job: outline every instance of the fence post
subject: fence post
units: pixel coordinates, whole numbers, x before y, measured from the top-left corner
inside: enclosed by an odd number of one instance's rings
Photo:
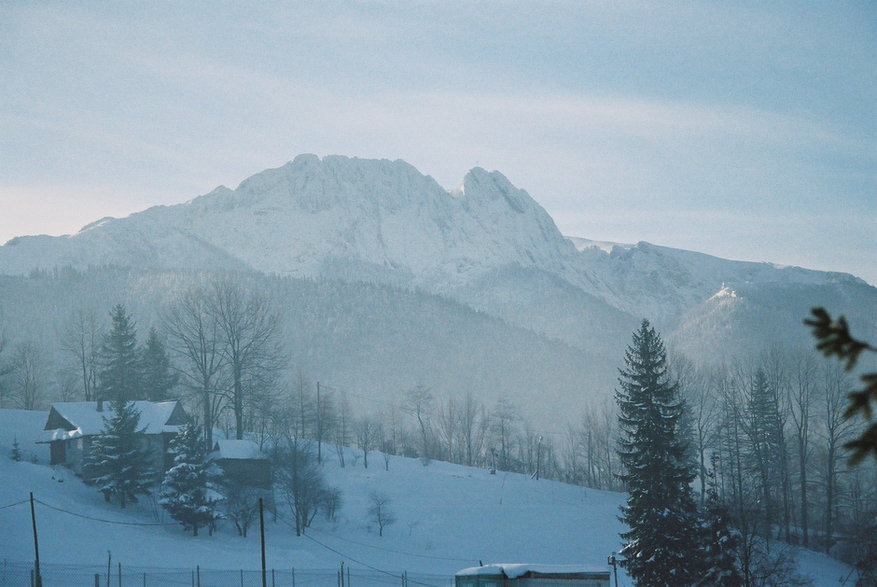
[[[271,581],[272,587],[276,587],[275,582],[275,571],[273,568],[271,571]]]
[[[94,576],[94,587],[100,587],[100,575],[99,573],[95,573]]]
[[[118,587],[122,587],[122,567],[120,561],[118,564]]]
[[[196,587],[201,587],[200,578],[200,565],[196,565],[196,579],[197,579],[196,583]]]

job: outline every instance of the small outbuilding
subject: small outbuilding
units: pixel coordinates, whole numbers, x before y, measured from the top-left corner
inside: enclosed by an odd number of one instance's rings
[[[208,458],[222,469],[222,475],[226,481],[235,485],[270,490],[272,483],[272,478],[270,461],[267,455],[261,451],[256,443],[250,440],[238,440],[228,439],[215,441],[213,449]]]
[[[509,564],[491,564],[459,570],[455,576],[455,587],[610,587],[610,572],[599,567],[578,565]]]

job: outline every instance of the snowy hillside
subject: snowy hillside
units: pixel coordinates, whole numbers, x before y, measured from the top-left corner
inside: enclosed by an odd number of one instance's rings
[[[619,548],[617,512],[624,496],[501,472],[491,476],[488,471],[435,462],[425,466],[416,460],[392,456],[388,472],[377,452],[371,455],[368,469],[348,450],[346,468],[339,467],[333,453],[324,467],[329,483],[342,489],[343,504],[334,523],[319,516],[307,536],[297,538],[286,522],[283,506],[278,521],[269,516],[266,526],[267,566],[282,573],[277,585],[289,585],[293,567],[299,584],[332,585],[341,560],[353,571],[354,585],[398,584],[402,573],[408,571],[409,584],[448,585],[455,571],[481,563],[510,562],[604,565],[607,555]],[[31,519],[27,501],[30,491],[35,495],[41,562],[45,573],[54,573],[58,585],[63,577],[91,578],[93,573],[105,573],[109,551],[114,575],[119,563],[125,572],[136,573],[130,584],[140,584],[141,575],[175,577],[168,569],[177,569],[178,581],[186,585],[198,565],[204,586],[212,576],[218,585],[239,584],[239,570],[254,571],[260,566],[258,530],[244,540],[227,523],[214,536],[190,537],[147,500],[124,511],[105,503],[97,491],[84,485],[65,469],[9,459],[12,437],[33,439],[33,425],[43,421],[45,413],[0,412],[0,527],[0,556],[4,561],[0,583],[13,586],[14,572],[33,559]],[[820,585],[833,585],[850,572],[847,567],[820,555],[799,551],[800,567]],[[380,537],[367,515],[370,494],[376,490],[388,496],[396,520]],[[256,573],[246,573],[247,586],[259,584]],[[631,585],[621,573],[622,585]]]

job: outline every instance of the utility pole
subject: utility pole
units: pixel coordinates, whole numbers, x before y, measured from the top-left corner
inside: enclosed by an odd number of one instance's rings
[[[616,558],[615,553],[611,553],[608,558],[608,564],[613,567],[615,587],[618,587],[617,562]]]
[[[266,557],[264,523],[263,504],[263,500],[260,496],[259,501],[259,513],[260,527],[261,549],[261,565],[262,587],[267,587]]]
[[[323,421],[322,423],[320,382],[317,380],[316,395],[316,428],[318,444],[318,456],[317,454],[318,463],[322,463],[321,456],[322,432]]]
[[[536,476],[536,480],[540,480],[541,458],[541,445],[543,440],[543,436],[541,434],[538,438],[537,447],[537,459]]]
[[[36,523],[34,501],[33,493],[30,491],[30,505],[32,520],[33,536],[34,540],[35,562],[35,587],[42,587],[38,541],[37,527]]]

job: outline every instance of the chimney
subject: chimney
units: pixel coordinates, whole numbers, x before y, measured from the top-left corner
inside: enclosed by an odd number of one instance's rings
[[[101,398],[100,397],[97,401],[97,412],[103,412],[103,399]]]

